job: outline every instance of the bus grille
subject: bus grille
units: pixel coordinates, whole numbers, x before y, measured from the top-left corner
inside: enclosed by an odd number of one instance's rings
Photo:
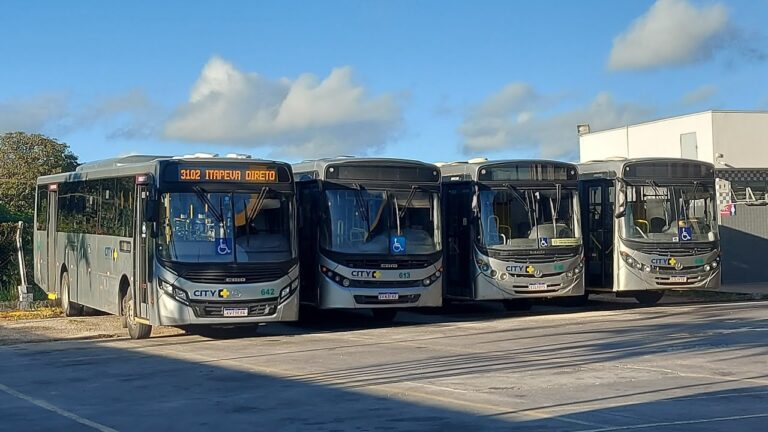
[[[254,283],[268,282],[277,280],[286,275],[281,268],[274,267],[272,268],[248,269],[226,270],[216,270],[212,269],[196,270],[188,270],[179,276],[191,282],[205,284],[231,284]]]
[[[403,295],[398,297],[400,298],[393,300],[380,300],[377,295],[354,295],[355,303],[360,304],[374,305],[379,304],[404,304],[415,303],[420,299],[420,294],[412,294],[410,295]]]
[[[635,249],[637,251],[644,254],[663,256],[672,256],[679,257],[699,255],[713,252],[716,248],[711,245],[706,246],[682,247],[668,248],[670,247],[646,246],[642,246]]]
[[[210,302],[191,302],[192,308],[196,317],[205,318],[220,318],[224,316],[223,311],[224,307],[231,308],[248,308],[248,317],[257,317],[274,315],[277,309],[277,300],[262,302],[228,302],[224,303]]]
[[[340,259],[336,262],[346,267],[352,268],[375,269],[416,269],[425,268],[435,263],[434,260],[424,259],[394,260],[362,259]]]

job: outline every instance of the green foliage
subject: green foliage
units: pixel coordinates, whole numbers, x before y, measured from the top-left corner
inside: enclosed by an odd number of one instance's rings
[[[0,204],[5,206],[8,211],[28,217],[34,213],[35,186],[37,177],[74,170],[78,164],[77,158],[70,150],[68,145],[57,141],[40,134],[28,134],[21,132],[13,132],[0,135]]]
[[[16,287],[20,282],[18,271],[16,244],[16,221],[25,221],[25,228],[22,235],[28,283],[33,284],[32,222],[34,214],[34,203],[37,177],[74,170],[78,164],[77,158],[70,150],[68,145],[40,134],[29,134],[21,132],[13,132],[0,135],[0,300],[16,298]]]

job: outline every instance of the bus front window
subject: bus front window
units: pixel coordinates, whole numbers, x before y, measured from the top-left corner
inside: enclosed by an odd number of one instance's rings
[[[284,261],[291,259],[292,255],[290,223],[292,219],[292,210],[290,201],[284,194],[266,189],[259,193],[234,193],[234,207],[235,217],[234,221],[236,258],[238,262]]]
[[[439,200],[438,193],[416,190],[409,192],[395,192],[391,193],[393,200],[393,209],[396,213],[393,218],[395,222],[391,234],[393,236],[404,236],[407,240],[407,254],[429,254],[441,250],[440,240],[439,211]]]
[[[509,186],[505,189],[481,189],[478,195],[479,224],[478,241],[482,246],[496,250],[515,249],[534,249],[543,247],[566,246],[573,246],[580,243],[580,228],[578,224],[578,198],[576,190],[564,189],[548,189],[544,190],[522,189]]]
[[[359,254],[387,254],[389,249],[389,237],[388,232],[391,213],[387,211],[387,200],[386,193],[382,191],[373,191],[356,188],[348,189],[330,189],[325,192],[328,209],[328,216],[325,222],[328,226],[321,230],[320,242],[323,248],[335,252]]]
[[[161,196],[160,217],[160,228],[157,243],[158,254],[161,259],[178,262],[194,263],[209,262],[232,262],[234,258],[232,239],[233,232],[232,223],[232,206],[230,193],[206,193],[201,190],[193,193],[166,193]]]
[[[716,225],[714,221],[713,203],[715,198],[713,187],[699,184],[667,186],[659,185],[650,180],[647,185],[627,185],[627,209],[622,221],[622,234],[624,238],[639,241],[650,242],[713,241],[717,239]]]
[[[293,257],[291,225],[293,218],[293,210],[289,196],[266,188],[259,193],[208,193],[201,189],[192,192],[161,194],[160,225],[157,246],[159,257],[165,260],[186,263],[220,263],[233,262],[244,263],[286,261]]]

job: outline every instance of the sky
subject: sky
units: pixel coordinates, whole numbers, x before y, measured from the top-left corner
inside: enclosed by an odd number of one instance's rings
[[[570,1],[273,1],[133,1],[129,2],[4,0],[0,20],[0,132],[21,131],[44,134],[67,143],[83,162],[130,154],[248,153],[256,157],[292,161],[340,155],[399,157],[435,162],[463,160],[474,157],[578,159],[577,124],[586,123],[596,130],[711,109],[768,110],[768,0],[700,1],[696,0]]]

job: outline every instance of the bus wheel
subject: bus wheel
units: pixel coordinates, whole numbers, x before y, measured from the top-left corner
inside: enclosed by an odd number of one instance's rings
[[[127,293],[123,299],[123,312],[126,318],[126,322],[129,335],[132,339],[144,339],[149,337],[153,326],[141,323],[136,321],[132,298],[132,292],[130,286]]]
[[[65,316],[69,317],[82,315],[83,310],[82,306],[70,301],[70,284],[68,274],[67,272],[63,272],[61,279],[61,306]]]
[[[664,295],[664,291],[641,291],[634,293],[634,297],[640,304],[645,305],[655,305],[661,300]]]
[[[530,299],[511,299],[509,300],[503,300],[503,304],[504,308],[508,311],[527,311],[531,309],[533,304]]]
[[[379,308],[375,309],[371,309],[372,314],[374,318],[378,321],[390,322],[394,320],[397,314],[397,309],[391,308]]]

